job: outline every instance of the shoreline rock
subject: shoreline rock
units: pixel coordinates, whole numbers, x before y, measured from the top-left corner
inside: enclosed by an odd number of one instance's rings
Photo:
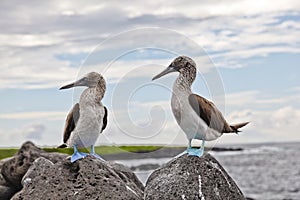
[[[55,164],[48,160],[42,157],[35,160],[33,164],[23,178],[22,184],[24,186],[22,190],[13,196],[12,200],[24,200],[28,199],[34,200],[38,200],[42,197],[45,199],[114,199],[118,200],[125,199],[142,199],[143,195],[143,187],[133,173],[124,166],[101,161],[91,156],[87,156],[86,158],[79,160],[72,164],[69,159],[65,159]]]
[[[85,158],[74,163],[70,163],[69,155],[58,153],[48,153],[37,147],[32,142],[25,142],[14,156],[0,161],[0,200],[6,200],[11,199],[15,200],[38,199],[73,199],[151,199],[217,199],[228,199],[232,200],[239,199],[246,199],[236,184],[219,163],[209,153],[200,158],[184,155],[174,159],[152,173],[148,179],[145,187],[130,169],[120,164],[112,162],[103,162],[91,156]]]
[[[189,156],[186,154],[172,160],[160,168],[154,171],[150,176],[147,181],[144,193],[144,199],[154,200],[165,199],[197,199],[202,200],[206,199],[223,200],[244,200],[245,198],[241,191],[233,180],[215,158],[213,158],[210,154],[206,154],[200,158],[193,156]]]
[[[48,153],[35,146],[32,142],[25,142],[18,151],[13,157],[1,160],[0,169],[0,194],[1,200],[9,199],[17,192],[22,189],[21,181],[23,177],[36,158],[43,157],[48,159],[55,163],[62,159],[66,158],[69,155],[57,153]]]
[[[142,199],[143,195],[144,186],[130,169],[120,164],[109,162],[103,162],[91,156],[85,158],[74,163],[70,163],[69,155],[58,153],[48,153],[37,147],[31,142],[25,142],[14,156],[0,161],[0,200],[16,199],[31,200],[44,198],[45,199],[85,199],[96,198],[102,199],[114,197],[112,199]]]

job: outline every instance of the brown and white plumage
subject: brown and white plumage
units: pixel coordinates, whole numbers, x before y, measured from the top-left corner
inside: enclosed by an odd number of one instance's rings
[[[229,125],[221,113],[212,102],[196,94],[192,94],[187,98],[189,98],[189,102],[192,107],[194,110],[203,121],[211,128],[221,133],[236,133],[240,132],[238,129],[248,124],[248,122],[236,124],[234,125]]]
[[[80,112],[79,103],[76,103],[73,107],[71,111],[69,112],[67,116],[64,130],[63,139],[64,144],[61,145],[57,148],[62,148],[67,147],[67,144],[71,134],[73,130],[74,130],[80,116]],[[107,124],[107,118],[108,112],[106,107],[104,106],[105,113],[103,119],[103,123],[101,131],[100,130],[99,134],[106,128]]]
[[[59,89],[65,89],[77,86],[87,86],[88,88],[84,90],[80,97],[80,101],[74,105],[72,109],[67,116],[64,132],[63,140],[64,144],[58,147],[65,147],[70,146],[85,147],[94,145],[100,133],[106,128],[107,122],[107,108],[102,105],[101,101],[104,95],[106,87],[105,81],[103,77],[99,74],[95,72],[89,73],[81,79],[75,82],[62,87]]]
[[[169,66],[169,67],[159,74],[152,79],[153,80],[157,79],[169,73],[174,72],[179,72],[179,75],[175,82],[173,86],[173,92],[171,100],[171,105],[173,113],[177,122],[186,134],[189,141],[189,149],[191,146],[191,139],[199,139],[205,141],[209,141],[214,140],[221,136],[224,133],[236,133],[240,131],[238,129],[248,124],[248,122],[238,124],[234,125],[229,125],[224,118],[222,114],[213,103],[202,97],[196,94],[193,94],[191,90],[191,86],[194,81],[196,77],[196,65],[194,61],[190,58],[186,56],[178,56]]]

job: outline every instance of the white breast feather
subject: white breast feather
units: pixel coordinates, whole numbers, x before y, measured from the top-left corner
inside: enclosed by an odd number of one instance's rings
[[[100,133],[103,125],[103,119],[105,112],[104,107],[99,105],[89,106],[84,106],[80,105],[80,116],[78,121],[74,130],[71,134],[70,139],[68,142],[68,146],[73,146],[75,143],[79,148],[82,147],[90,147],[90,146],[95,144]]]
[[[209,141],[214,140],[221,136],[222,134],[215,130],[208,127],[207,125],[198,115],[193,109],[190,104],[188,98],[191,93],[191,92],[178,89],[178,88],[174,87],[173,90],[173,95],[171,101],[171,105],[173,113],[177,121],[177,122],[181,128],[185,133],[188,139],[197,139]]]

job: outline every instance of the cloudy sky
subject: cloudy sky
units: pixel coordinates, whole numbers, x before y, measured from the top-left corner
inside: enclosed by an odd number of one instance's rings
[[[173,117],[170,108],[171,88],[177,74],[171,75],[154,82],[150,79],[165,68],[176,56],[184,54],[193,58],[198,66],[198,77],[192,88],[195,92],[214,101],[229,122],[252,121],[240,135],[226,135],[219,139],[217,143],[247,143],[293,141],[300,141],[300,67],[300,1],[290,0],[276,2],[267,0],[182,1],[124,2],[120,3],[112,1],[105,3],[97,1],[54,1],[42,2],[35,0],[19,2],[12,1],[0,1],[0,96],[0,147],[17,146],[29,139],[39,145],[57,145],[61,143],[65,117],[72,106],[77,100],[84,87],[73,90],[59,91],[60,86],[75,80],[87,72],[97,71],[103,74],[107,82],[107,90],[103,102],[109,109],[109,124],[97,143],[114,144],[186,144],[184,133],[180,130]]]

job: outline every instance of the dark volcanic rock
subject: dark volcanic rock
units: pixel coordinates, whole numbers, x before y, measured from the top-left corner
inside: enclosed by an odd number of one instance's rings
[[[16,191],[15,189],[9,186],[9,185],[3,177],[1,173],[0,174],[0,198],[1,200],[4,199],[2,200],[10,199]],[[0,161],[0,172],[2,167],[2,166],[4,162],[5,162],[10,159],[5,159]]]
[[[36,160],[31,168],[27,172],[22,181],[24,188],[11,199],[15,200],[26,199],[30,200],[49,199],[117,199],[143,199],[143,187],[134,174],[127,168],[118,164],[112,164],[98,160],[88,155],[87,157],[72,164],[69,159],[64,159],[60,162],[54,164],[50,161],[44,158],[40,158]]]
[[[245,199],[239,189],[223,168],[213,157],[208,154],[200,158],[196,157],[190,157],[186,155],[174,159],[161,168],[155,171],[148,179],[144,194],[144,186],[130,169],[122,165],[111,162],[103,162],[90,156],[71,164],[67,154],[53,153],[48,153],[38,148],[30,142],[26,142],[14,157],[0,161],[0,199],[4,200],[12,198],[13,200],[57,199],[129,199],[197,199],[206,200],[210,199],[219,200],[228,199],[232,200],[239,199]]]
[[[49,153],[42,150],[30,142],[25,142],[14,157],[0,161],[0,200],[17,199],[28,199],[32,200],[37,199],[142,199],[144,187],[133,172],[128,168],[120,164],[101,161],[89,156],[72,164],[67,154],[53,153]]]
[[[12,188],[8,186],[2,185],[0,185],[0,199],[3,200],[7,200],[5,199],[9,200],[15,193],[17,191]]]
[[[30,142],[25,142],[22,146],[16,155],[10,158],[5,159],[0,161],[0,199],[3,200],[9,199],[17,192],[22,188],[21,182],[22,178],[34,161],[36,159],[40,157],[45,157],[53,162],[57,162],[62,159],[64,159],[68,156],[66,154],[52,153],[48,153],[40,149]]]
[[[190,156],[186,155],[174,159],[161,168],[153,172],[146,183],[145,192],[145,199],[153,200],[168,199],[184,199],[217,200],[244,200],[245,198],[240,190],[233,180],[218,162],[209,153],[201,157]]]
[[[13,186],[16,189],[20,189],[22,188],[21,183],[22,178],[34,161],[36,159],[40,157],[43,157],[48,159],[55,163],[62,159],[66,158],[67,156],[66,154],[54,153],[48,153],[35,146],[32,142],[27,142],[22,145],[22,146],[16,155],[10,159],[3,163],[1,170],[2,175],[9,185]]]
[[[9,185],[3,177],[1,173],[0,174],[0,199],[3,200],[9,199],[13,196],[16,191],[14,188],[9,186]],[[1,160],[0,163],[0,171],[2,167],[2,165],[7,159],[5,160]]]
[[[110,162],[109,163],[114,169],[121,178],[125,180],[126,183],[127,178],[128,178],[135,183],[138,188],[142,191],[144,191],[144,186],[133,172],[127,167],[118,163]],[[126,177],[122,176],[125,175]]]

